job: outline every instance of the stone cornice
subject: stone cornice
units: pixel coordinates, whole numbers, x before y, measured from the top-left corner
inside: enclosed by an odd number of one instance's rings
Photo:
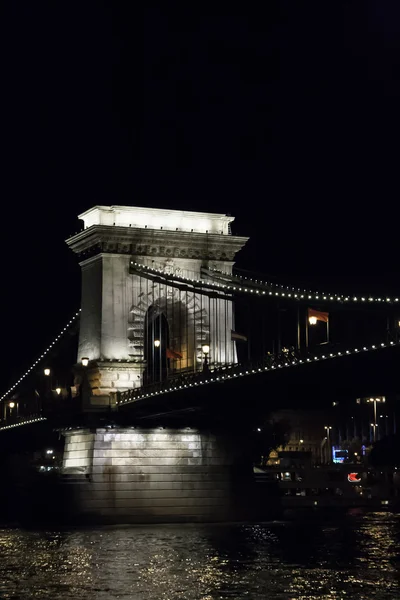
[[[206,234],[193,232],[133,228],[113,226],[94,225],[68,239],[66,242],[71,249],[83,259],[101,253],[125,254],[135,256],[144,256],[174,258],[188,258],[229,261],[233,260],[235,255],[245,244],[250,238],[219,234]]]

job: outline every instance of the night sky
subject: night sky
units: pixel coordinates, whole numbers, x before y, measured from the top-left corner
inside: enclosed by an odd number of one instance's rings
[[[236,217],[232,233],[251,236],[251,243],[238,259],[239,267],[260,271],[285,282],[300,282],[311,288],[358,293],[400,292],[398,203],[400,127],[400,5],[399,1],[351,2],[272,1],[242,4],[240,11],[226,3],[145,3],[147,7],[134,10],[135,2],[45,2],[8,2],[2,18],[2,209],[1,214],[2,292],[1,296],[3,349],[0,379],[2,391],[33,362],[80,305],[80,276],[78,263],[63,241],[79,229],[78,214],[96,204],[120,204],[230,213]]]

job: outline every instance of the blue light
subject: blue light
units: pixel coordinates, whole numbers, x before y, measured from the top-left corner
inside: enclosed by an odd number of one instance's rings
[[[348,450],[346,449],[337,448],[333,446],[332,448],[333,456],[333,461],[335,464],[339,464],[343,463],[345,459],[346,459],[348,454]]]

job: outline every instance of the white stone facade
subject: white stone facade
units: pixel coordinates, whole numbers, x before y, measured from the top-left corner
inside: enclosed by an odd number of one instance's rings
[[[235,219],[233,217],[221,214],[174,210],[122,206],[115,205],[111,206],[96,206],[78,216],[83,220],[85,228],[97,225],[131,227],[140,229],[166,230],[229,235],[229,224]]]
[[[109,405],[111,392],[142,386],[145,366],[145,317],[150,306],[164,315],[168,324],[170,348],[183,357],[173,361],[173,371],[198,370],[202,368],[202,344],[210,344],[209,360],[211,364],[236,363],[236,346],[231,340],[231,332],[234,328],[233,306],[230,298],[213,298],[187,289],[183,290],[154,281],[131,269],[131,264],[137,263],[189,278],[200,278],[202,268],[215,268],[231,273],[236,253],[248,239],[230,235],[229,225],[233,218],[225,215],[116,206],[112,207],[94,207],[79,217],[84,220],[85,230],[66,241],[80,257],[82,270],[82,307],[78,358],[89,357],[89,381],[93,405]]]
[[[117,430],[103,429],[66,431],[63,471],[65,476],[77,481],[74,491],[76,516],[83,515],[85,520],[90,519],[118,522],[221,521],[237,517],[237,499],[245,486],[242,481],[251,470],[251,463],[245,463],[241,454],[242,447],[235,439],[187,428],[181,429],[146,429],[123,428]]]

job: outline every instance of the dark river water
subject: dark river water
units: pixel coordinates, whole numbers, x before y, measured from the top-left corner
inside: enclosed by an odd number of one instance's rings
[[[69,530],[28,531],[19,529],[0,529],[0,599],[70,600],[102,599],[217,600],[226,599],[339,600],[379,600],[400,599],[400,516],[388,513],[350,514],[339,519],[321,521],[297,516],[297,520],[255,524],[139,526]]]

